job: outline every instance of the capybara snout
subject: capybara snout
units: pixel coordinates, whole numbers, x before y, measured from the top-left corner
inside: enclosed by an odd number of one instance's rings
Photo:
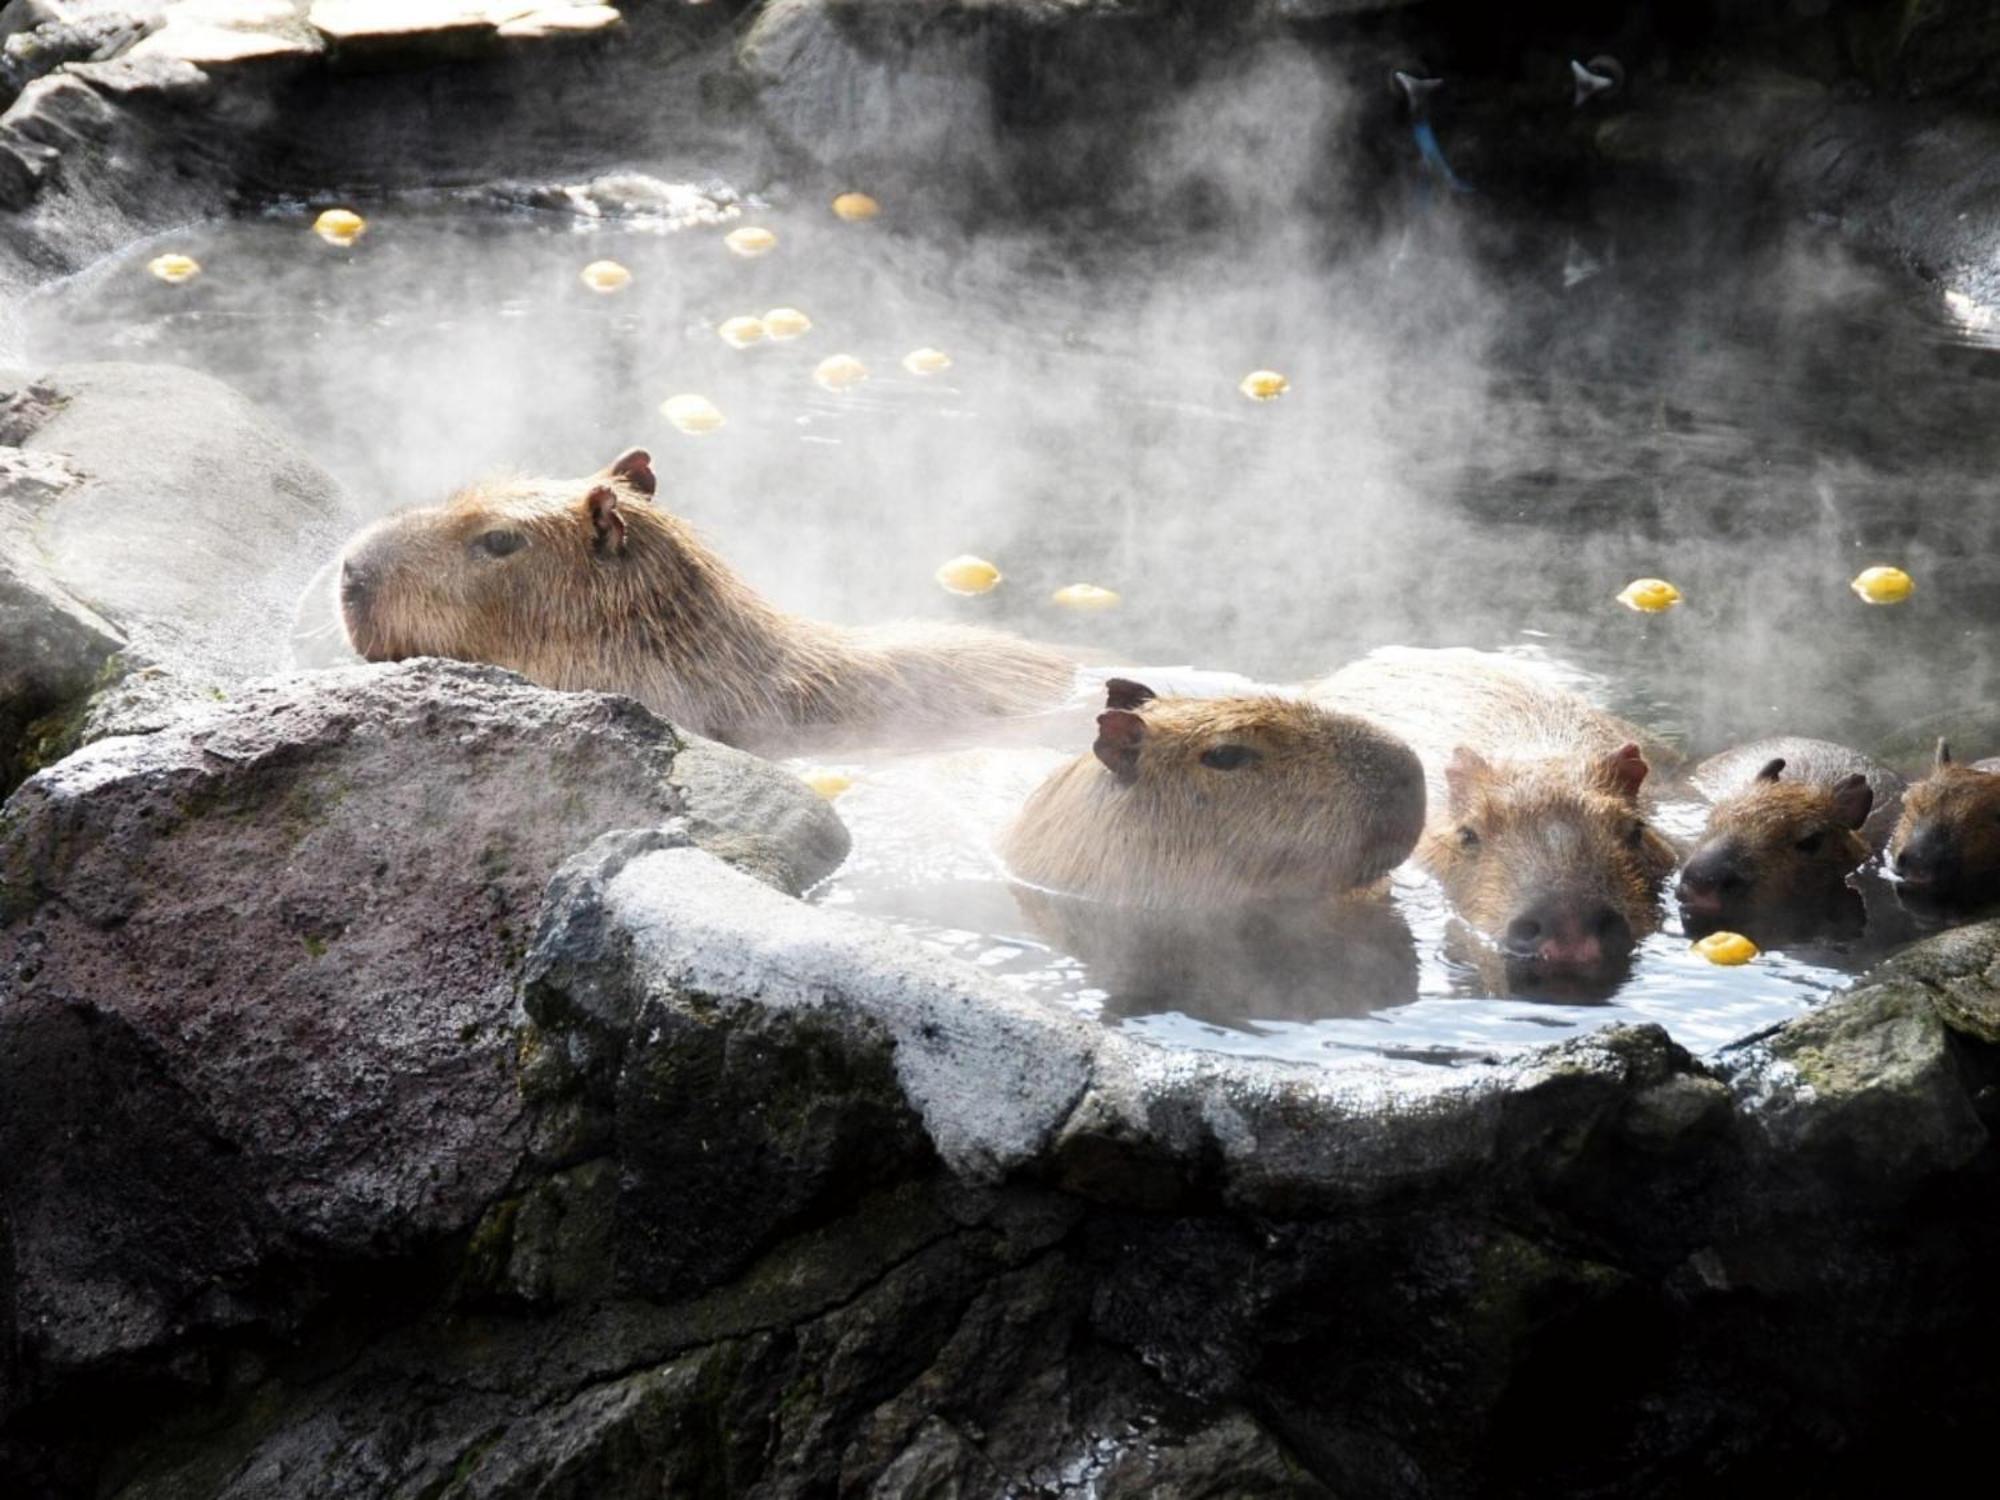
[[[1516,980],[1608,982],[1621,975],[1639,936],[1657,928],[1659,886],[1674,865],[1674,849],[1650,824],[1638,794],[1650,768],[1635,744],[1608,753],[1517,762],[1493,762],[1462,748],[1446,767],[1449,804],[1422,844],[1421,860],[1442,883],[1459,914],[1494,943]]]
[[[1904,894],[1942,905],[1970,905],[2000,897],[2000,774],[1995,774],[1995,762],[1983,761],[1971,766],[1955,763],[1947,743],[1939,741],[1932,772],[1909,788],[1889,846],[1890,866]]]
[[[1788,746],[1788,754],[1769,756],[1747,778],[1742,774],[1757,747],[1724,753],[1696,769],[1695,784],[1717,796],[1700,842],[1682,870],[1675,892],[1685,927],[1694,937],[1725,929],[1743,932],[1762,942],[1772,942],[1827,926],[1837,918],[1848,896],[1847,877],[1868,860],[1873,852],[1866,831],[1876,824],[1878,784],[1893,802],[1901,781],[1854,752],[1826,742],[1799,739],[1768,742]]]
[[[1635,943],[1631,924],[1623,913],[1604,899],[1592,892],[1553,892],[1536,897],[1506,925],[1502,946],[1509,959],[1543,969],[1594,973],[1628,959]]]

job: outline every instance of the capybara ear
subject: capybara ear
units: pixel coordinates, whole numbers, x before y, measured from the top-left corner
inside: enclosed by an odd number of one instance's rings
[[[1606,757],[1602,764],[1602,771],[1615,793],[1634,800],[1651,770],[1637,744],[1628,743]]]
[[[1863,825],[1873,807],[1874,794],[1864,774],[1855,773],[1842,778],[1832,789],[1833,804],[1836,815],[1848,827],[1858,829]]]
[[[1491,774],[1491,765],[1477,752],[1469,747],[1458,746],[1444,769],[1450,807],[1455,811],[1463,811],[1475,791]]]
[[[1137,714],[1123,710],[1111,710],[1097,716],[1098,736],[1093,748],[1095,754],[1120,782],[1130,783],[1137,778],[1141,742],[1146,732],[1144,722]]]
[[[1774,783],[1780,780],[1783,771],[1786,765],[1786,760],[1781,757],[1770,759],[1758,772],[1754,780],[1761,782],[1769,782]]]
[[[1949,766],[1953,763],[1952,756],[1948,742],[1945,738],[1940,737],[1936,745],[1934,759],[1934,767],[1939,769]]]
[[[1157,694],[1147,686],[1129,679],[1113,678],[1106,682],[1107,708],[1114,710],[1134,710],[1156,698]]]
[[[621,512],[616,490],[608,485],[597,485],[589,492],[583,503],[583,507],[593,528],[596,547],[622,554],[625,548],[627,528]]]
[[[652,466],[650,452],[641,448],[631,448],[622,453],[602,472],[604,476],[621,480],[630,488],[638,493],[651,497],[657,494],[657,482]]]

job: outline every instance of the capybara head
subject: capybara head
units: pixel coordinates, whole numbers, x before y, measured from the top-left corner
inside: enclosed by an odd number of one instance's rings
[[[1424,776],[1415,754],[1395,736],[1361,719],[1290,698],[1161,699],[1141,684],[1113,678],[1092,753],[1059,770],[1036,790],[1006,837],[1005,853],[1016,875],[1061,893],[1135,906],[1188,907],[1331,895],[1375,882],[1407,857],[1420,834],[1424,815]]]
[[[1869,859],[1872,850],[1859,832],[1873,808],[1874,795],[1864,774],[1850,774],[1830,785],[1783,779],[1786,761],[1776,757],[1765,764],[1746,789],[1715,804],[1701,841],[1682,869],[1675,896],[1690,937],[1721,930],[1737,931],[1766,942],[1768,933],[1796,931],[1816,913],[1831,911],[1847,892],[1846,877]]]
[[[1939,740],[1932,772],[1909,787],[1888,847],[1890,866],[1904,893],[1943,904],[1980,903],[2000,894],[2000,774],[1954,762],[1947,742]]]
[[[382,520],[355,537],[342,554],[339,588],[343,620],[354,649],[369,660],[388,661],[426,655],[495,663],[555,687],[611,685],[569,680],[575,640],[597,636],[618,592],[645,582],[637,570],[616,566],[628,550],[628,516],[657,489],[648,453],[634,449],[584,481],[523,481],[474,486],[438,507],[415,510]]]
[[[1658,926],[1658,888],[1676,862],[1675,849],[1649,824],[1639,793],[1650,769],[1637,745],[1629,744],[1607,754],[1495,763],[1462,746],[1445,769],[1449,806],[1434,820],[1419,852],[1420,862],[1439,880],[1460,916],[1500,947],[1511,984],[1524,990],[1597,992],[1615,985],[1624,976],[1636,939]]]

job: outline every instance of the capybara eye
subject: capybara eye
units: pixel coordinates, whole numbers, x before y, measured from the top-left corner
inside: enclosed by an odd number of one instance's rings
[[[1222,745],[1205,750],[1199,757],[1203,765],[1216,770],[1234,770],[1253,763],[1261,758],[1258,752],[1246,746],[1236,745]]]
[[[1820,830],[1798,841],[1795,845],[1797,851],[1807,855],[1813,855],[1818,853],[1823,845],[1825,838],[1825,830]]]
[[[1479,832],[1470,826],[1461,826],[1456,833],[1460,846],[1464,849],[1469,850],[1476,849],[1481,843]]]
[[[1625,846],[1629,849],[1637,849],[1642,846],[1647,829],[1643,823],[1634,823],[1626,831],[1623,839]]]
[[[506,556],[521,549],[525,544],[526,539],[520,532],[506,529],[497,529],[485,532],[476,539],[476,545],[489,555],[497,558]]]

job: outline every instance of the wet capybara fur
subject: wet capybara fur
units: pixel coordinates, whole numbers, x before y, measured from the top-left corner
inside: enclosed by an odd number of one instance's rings
[[[1898,881],[1898,894],[1937,905],[1981,905],[2000,897],[2000,761],[1981,761],[1968,766],[1954,760],[1947,742],[1939,740],[1931,773],[1910,785],[1888,847],[1889,866]]]
[[[1703,761],[1689,780],[1715,801],[1697,846],[1684,865],[1675,891],[1685,928],[1695,938],[1720,930],[1737,931],[1768,947],[1855,925],[1862,905],[1847,878],[1872,857],[1893,824],[1901,794],[1900,778],[1856,752],[1833,743],[1786,737],[1760,741]]]
[[[626,693],[681,727],[746,748],[779,751],[831,744],[910,743],[1059,705],[1072,689],[1075,663],[1060,653],[996,632],[929,621],[850,629],[782,612],[748,586],[682,521],[654,502],[656,482],[647,453],[632,449],[594,476],[572,481],[521,479],[475,484],[440,506],[387,517],[353,538],[343,554],[340,593],[343,618],[354,649],[371,661],[438,656],[505,666],[548,688]]]
[[[1439,881],[1457,914],[1497,949],[1508,989],[1521,993],[1594,999],[1624,979],[1636,941],[1659,926],[1659,888],[1678,860],[1673,845],[1652,825],[1643,792],[1651,767],[1637,729],[1591,706],[1584,698],[1499,658],[1471,652],[1399,650],[1374,654],[1314,686],[1317,700],[1364,715],[1411,740],[1432,778],[1430,815],[1416,860]]]
[[[1376,882],[1407,857],[1424,823],[1424,781],[1419,760],[1399,739],[1369,723],[1296,699],[1275,696],[1216,699],[1159,698],[1142,685],[1113,678],[1092,751],[1058,770],[1037,788],[1003,838],[1002,854],[1016,878],[1059,894],[1144,909],[1205,908],[1259,901],[1332,897]]]

